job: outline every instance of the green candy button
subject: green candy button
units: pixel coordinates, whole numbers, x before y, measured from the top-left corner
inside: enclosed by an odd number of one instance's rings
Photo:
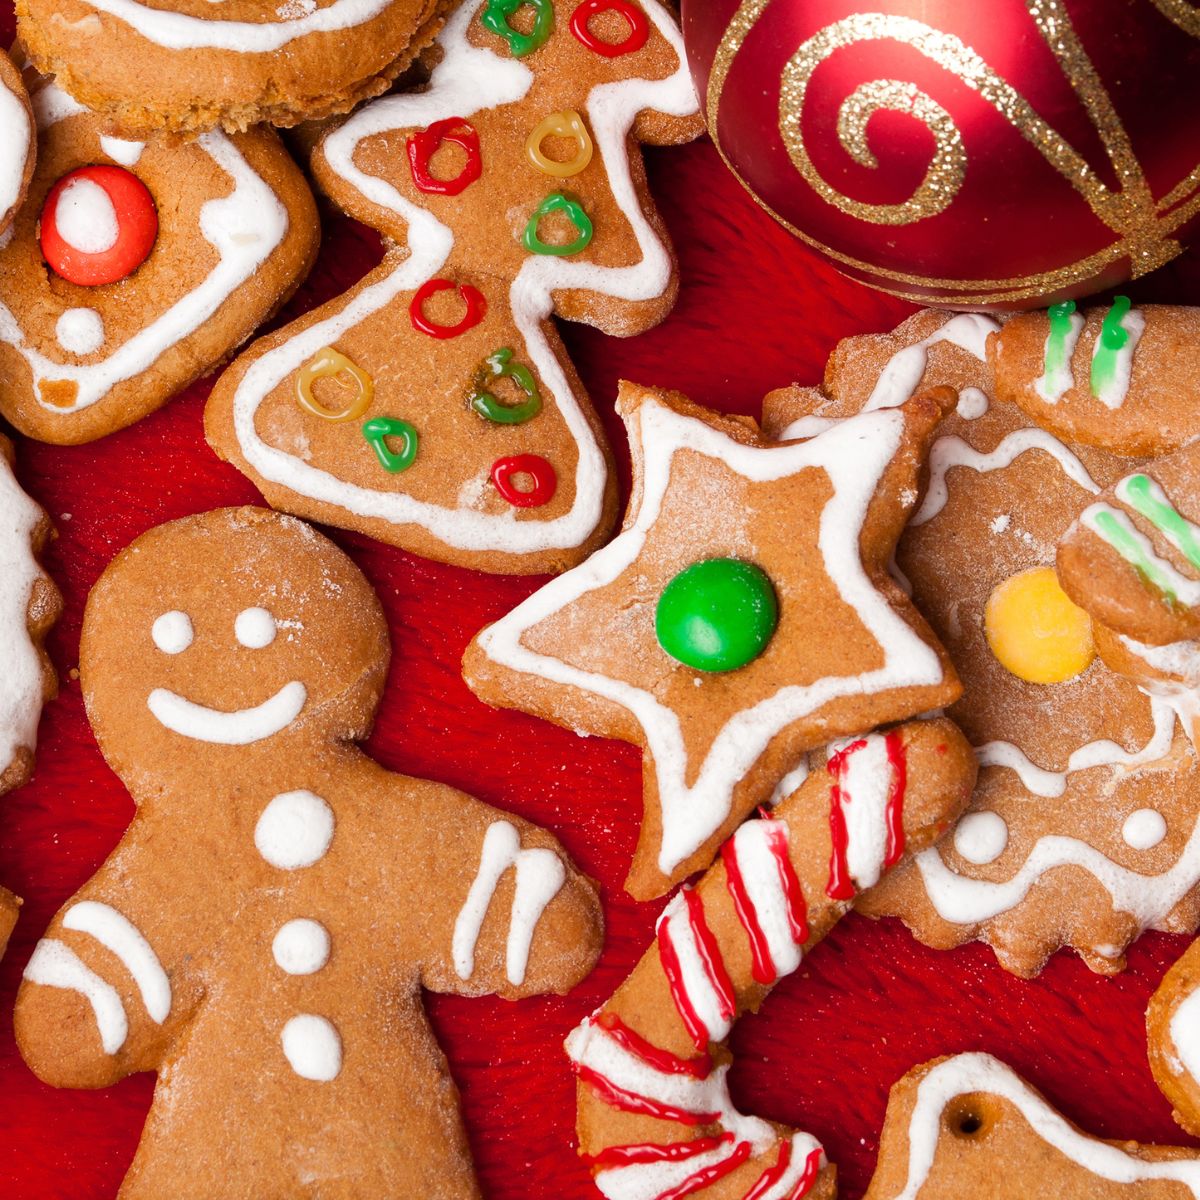
[[[778,624],[777,596],[768,576],[757,566],[730,557],[699,561],[676,575],[662,592],[656,610],[655,625],[658,642],[665,652],[684,665],[708,672],[730,671],[748,665],[764,651]]]

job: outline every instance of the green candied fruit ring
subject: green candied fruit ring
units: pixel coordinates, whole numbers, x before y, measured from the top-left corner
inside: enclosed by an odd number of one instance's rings
[[[530,370],[522,364],[512,362],[513,351],[507,347],[495,351],[485,360],[476,375],[476,389],[471,398],[470,405],[475,412],[493,423],[511,425],[522,424],[537,416],[542,410],[542,396]],[[510,378],[527,397],[524,401],[511,405],[502,402],[483,385],[489,379]]]
[[[512,55],[517,58],[525,57],[544,45],[554,31],[555,19],[552,0],[488,0],[480,19],[484,28],[505,40]],[[510,19],[518,10],[527,5],[532,7],[535,13],[533,29],[528,35],[511,27]]]
[[[562,257],[574,255],[585,249],[591,242],[594,232],[593,223],[579,202],[561,192],[555,192],[546,197],[531,217],[522,236],[522,244],[529,253]],[[573,242],[563,245],[554,245],[543,242],[538,233],[541,220],[555,211],[562,211],[577,229],[579,235]]]
[[[378,417],[368,420],[362,427],[363,435],[374,451],[382,467],[391,474],[399,473],[409,468],[417,456],[419,444],[419,436],[416,428],[406,421],[387,417]],[[405,444],[400,451],[393,451],[387,444],[387,438],[402,438]]]

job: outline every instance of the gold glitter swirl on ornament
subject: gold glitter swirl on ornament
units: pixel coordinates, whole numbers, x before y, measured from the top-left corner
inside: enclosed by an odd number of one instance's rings
[[[1151,0],[1155,7],[1168,19],[1185,32],[1195,37],[1200,37],[1200,9],[1196,8],[1187,0]]]

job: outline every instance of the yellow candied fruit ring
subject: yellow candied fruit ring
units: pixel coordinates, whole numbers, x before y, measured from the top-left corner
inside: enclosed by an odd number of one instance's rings
[[[551,114],[541,121],[528,137],[526,145],[526,153],[531,165],[540,171],[553,177],[565,178],[580,174],[589,164],[593,155],[593,142],[579,113],[573,110],[568,110]],[[557,161],[546,156],[542,149],[543,140],[552,136],[573,139],[577,147],[575,155],[568,161]]]
[[[306,411],[322,419],[337,422],[356,420],[365,414],[370,407],[374,397],[374,382],[370,375],[345,355],[330,347],[324,347],[298,371],[295,381],[295,396],[298,404]],[[321,404],[314,394],[313,387],[318,380],[335,377],[344,373],[349,375],[356,385],[357,394],[344,409],[334,411]]]
[[[1082,673],[1092,662],[1096,654],[1089,615],[1072,602],[1060,586],[1054,569],[1048,566],[1030,569],[1004,580],[991,593],[985,611],[985,632],[992,651],[998,660],[1009,672],[1026,681],[1042,684],[1065,682]]]

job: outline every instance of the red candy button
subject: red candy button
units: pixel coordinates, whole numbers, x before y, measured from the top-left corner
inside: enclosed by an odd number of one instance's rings
[[[616,57],[639,50],[645,45],[649,34],[648,22],[642,10],[626,0],[585,0],[576,9],[570,21],[570,28],[575,37],[589,50],[606,57]],[[630,31],[624,41],[611,43],[598,38],[590,29],[589,23],[595,16],[608,11],[618,13],[628,25]]]
[[[451,281],[443,279],[430,279],[419,288],[410,305],[410,320],[415,329],[437,339],[450,339],[462,334],[482,321],[486,313],[486,300],[479,290],[468,284],[457,285]],[[466,306],[466,312],[462,319],[454,325],[445,325],[437,323],[428,318],[424,311],[424,304],[430,297],[444,290],[452,290],[456,287]]]
[[[422,192],[445,195],[457,195],[481,176],[482,168],[479,135],[471,123],[462,118],[453,117],[434,122],[425,129],[409,136],[407,140],[408,156],[415,186]],[[432,174],[431,160],[444,141],[459,146],[466,155],[466,161],[458,176],[448,180],[440,179]]]
[[[59,179],[48,194],[41,213],[40,242],[45,261],[56,274],[71,283],[83,286],[96,286],[118,282],[135,272],[149,257],[158,236],[158,219],[153,198],[143,183],[126,169],[109,164],[77,168]]]
[[[553,498],[557,487],[557,475],[552,465],[545,459],[536,455],[524,454],[502,458],[496,461],[491,470],[492,481],[503,498],[515,507],[526,508],[538,507],[546,504]],[[528,474],[534,481],[534,487],[527,491],[518,490],[514,485],[513,477],[518,474]]]

